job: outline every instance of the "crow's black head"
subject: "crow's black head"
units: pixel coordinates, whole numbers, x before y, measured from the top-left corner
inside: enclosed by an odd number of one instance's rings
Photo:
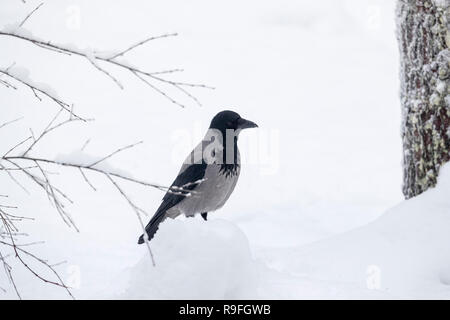
[[[228,129],[238,130],[242,129],[259,127],[253,122],[242,118],[238,113],[231,111],[227,110],[218,113],[212,120],[210,126],[211,129],[217,129],[221,131],[225,131]]]

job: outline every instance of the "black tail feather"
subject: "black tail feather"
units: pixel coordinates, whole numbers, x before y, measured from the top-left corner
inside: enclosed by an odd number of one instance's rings
[[[203,179],[207,165],[202,162],[202,164],[193,164],[188,167],[178,175],[171,187],[181,186],[182,190],[178,192],[168,192],[166,193],[160,206],[145,229],[148,236],[149,241],[151,240],[158,229],[159,224],[166,218],[166,211],[178,204],[188,196],[190,190],[194,190],[198,185],[197,181]],[[141,244],[145,242],[144,235],[141,235],[137,244]]]
[[[145,232],[147,233],[148,237],[148,241],[152,240],[155,235],[156,231],[158,231],[159,225],[162,222],[166,219],[166,211],[171,207],[170,204],[166,203],[163,202],[156,212],[155,214],[145,228]],[[141,235],[138,240],[138,244],[142,244],[145,242],[144,235]]]
[[[150,241],[154,236],[158,229],[160,223],[166,218],[165,211],[160,211],[158,210],[152,218],[145,228],[145,230],[148,236],[148,241]],[[145,242],[144,235],[143,233],[139,238],[138,240],[138,244],[142,244]]]

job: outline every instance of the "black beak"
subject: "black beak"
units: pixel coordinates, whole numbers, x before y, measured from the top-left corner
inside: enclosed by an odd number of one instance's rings
[[[237,128],[240,129],[255,128],[259,126],[255,123],[251,121],[241,118],[238,119],[238,124]]]

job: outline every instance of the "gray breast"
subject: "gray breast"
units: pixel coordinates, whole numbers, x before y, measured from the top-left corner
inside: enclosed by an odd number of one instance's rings
[[[215,164],[207,165],[204,180],[194,191],[190,197],[187,197],[174,207],[167,211],[168,216],[173,217],[183,214],[187,216],[192,216],[198,213],[211,212],[220,209],[228,199],[233,191],[238,180],[240,171],[239,167],[234,175],[226,175],[226,173],[220,170],[222,166]]]
[[[204,178],[205,180],[197,186],[191,196],[187,197],[175,206],[167,211],[167,216],[174,218],[175,217],[181,214],[188,216],[192,216],[198,213],[211,212],[220,209],[227,201],[234,189],[238,180],[240,172],[240,155],[238,150],[237,155],[237,164],[236,171],[231,174],[223,171],[220,164],[209,164],[206,169]]]

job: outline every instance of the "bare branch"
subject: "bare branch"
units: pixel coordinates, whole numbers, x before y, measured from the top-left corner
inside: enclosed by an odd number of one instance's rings
[[[164,70],[155,72],[151,72],[152,75],[171,74],[170,73],[182,72],[185,70],[181,69],[171,69],[167,70]]]
[[[0,167],[0,171],[19,171],[23,169],[34,169],[38,167],[36,166],[28,166],[24,167],[19,169],[20,168],[12,168]],[[1,194],[0,196],[1,198]]]
[[[74,297],[71,292],[68,286],[66,286],[64,282],[56,270],[49,264],[44,260],[36,256],[28,251],[21,248],[14,243],[10,243],[0,240],[1,244],[12,247],[16,254],[16,257],[26,269],[30,271],[33,275],[43,282],[51,284],[60,287],[64,288],[70,296],[74,299]],[[21,255],[21,253],[25,254],[46,267],[55,275],[58,280],[58,282],[50,280],[41,276],[41,275],[29,266],[24,260]]]
[[[15,183],[23,190],[28,194],[30,194],[30,192],[18,181],[10,171],[9,169],[4,166],[0,163],[0,168],[7,173],[11,180]]]
[[[194,87],[211,89],[215,88],[203,84],[199,84],[167,80],[158,76],[169,72],[164,71],[156,72],[147,72],[116,59],[127,52],[153,39],[175,35],[176,34],[170,34],[157,37],[149,38],[134,45],[119,53],[109,57],[96,53],[97,51],[88,52],[83,50],[67,47],[62,45],[54,44],[49,41],[45,41],[17,33],[11,32],[0,31],[0,35],[13,37],[30,42],[39,47],[62,53],[64,53],[76,55],[87,58],[94,67],[104,73],[109,77],[117,84],[121,87],[123,86],[108,72],[97,64],[97,61],[102,61],[129,71],[136,75],[138,75],[141,80],[145,77],[158,82],[166,84],[183,93],[187,97],[198,104],[198,100],[193,98],[193,96],[185,91],[180,89],[179,87]],[[163,95],[175,104],[183,108],[183,104],[170,97],[169,95],[146,80],[145,82],[155,91]],[[182,71],[179,69],[174,69],[177,71]]]
[[[126,200],[135,212],[144,233],[146,235],[145,226],[140,215],[140,211],[143,211],[138,207],[137,207],[127,195],[114,180],[110,175],[106,174],[107,177],[116,188]],[[153,254],[152,252],[148,241],[145,241],[148,250],[153,266],[156,266]]]
[[[94,167],[90,165],[78,164],[61,161],[52,160],[43,158],[39,158],[26,156],[8,156],[1,159],[11,162],[16,166],[22,168],[16,163],[12,160],[20,160],[46,163],[55,165],[60,166],[72,167],[72,168],[89,170],[95,172],[111,176],[147,187],[151,187],[156,189],[178,195],[190,196],[191,194],[195,194],[196,192],[192,190],[184,189],[190,185],[200,183],[204,180],[200,180],[192,183],[187,184],[187,186],[174,186],[170,188],[157,184],[138,179],[115,172],[106,170],[102,168]],[[28,172],[21,170],[29,174],[31,174]]]
[[[21,28],[24,24],[33,14],[34,13],[44,4],[43,2],[41,3],[33,10],[25,17],[19,25]]]
[[[34,220],[34,218],[21,216],[13,215],[4,211],[3,212],[4,215],[15,219],[26,220]]]
[[[202,105],[198,99],[188,91],[179,85],[175,84],[174,85],[175,89],[176,88],[183,93],[193,100],[197,105],[201,107]]]
[[[97,190],[92,184],[87,177],[83,171],[82,167],[81,169],[80,167],[79,170],[82,176],[88,185],[95,191],[97,191]]]
[[[95,167],[92,167],[88,165],[70,163],[61,161],[57,161],[48,159],[40,158],[25,156],[9,156],[1,158],[8,161],[17,160],[23,160],[27,161],[47,163],[56,165],[61,166],[65,166],[75,168],[79,168],[88,170],[112,176],[148,187],[152,187],[167,192],[168,188],[161,185],[156,184],[137,179],[114,172]]]
[[[24,249],[20,248],[20,246],[16,244],[10,225],[7,220],[7,218],[4,214],[3,210],[0,210],[0,220],[2,221],[7,233],[9,237],[9,242],[4,241],[0,240],[0,244],[11,247],[15,254],[15,256],[23,266],[35,276],[43,282],[51,284],[64,288],[72,298],[74,298],[68,287],[66,286],[56,270],[44,260],[36,256],[30,252]],[[21,254],[25,254],[41,264],[45,266],[55,275],[58,280],[58,282],[47,279],[42,276],[27,264],[21,255]],[[5,258],[0,253],[0,260],[2,260],[6,272],[15,289],[17,295],[21,300],[21,297],[14,282],[11,272],[11,267],[5,262]]]
[[[40,44],[36,44],[36,46],[40,47],[47,50],[56,52],[57,53],[63,54],[69,56],[71,56],[71,53],[59,50],[55,48],[50,47]]]
[[[122,56],[133,49],[146,43],[153,40],[165,38],[169,37],[173,37],[179,35],[176,33],[173,33],[169,34],[165,34],[151,37],[137,43],[118,53],[108,58],[110,59],[114,59],[120,56]]]
[[[185,108],[185,106],[172,98],[162,90],[152,84],[138,73],[139,72],[131,71],[135,76],[149,86],[158,93],[163,96],[171,102],[183,108]]]
[[[57,129],[66,124],[81,119],[75,118],[71,116],[66,120],[59,123],[53,126],[52,126],[63,110],[62,108],[61,108],[41,133],[37,139],[35,139],[33,143],[27,148],[23,154],[24,155],[28,154],[36,144],[40,142],[45,135],[56,129]],[[70,114],[73,115],[73,110],[71,107],[70,112]],[[85,119],[85,121],[89,121],[89,119]]]
[[[19,207],[15,206],[3,205],[0,204],[0,207],[5,208],[13,209],[17,209]]]
[[[11,120],[0,125],[0,129],[10,124],[14,123],[23,119],[25,117],[19,117],[21,118],[17,118],[13,120]]]
[[[107,178],[132,208],[136,214],[142,228],[145,232],[144,224],[141,218],[141,214],[148,215],[143,209],[136,205],[116,180],[121,180],[183,196],[189,196],[196,191],[185,189],[204,180],[198,181],[182,186],[175,186],[171,188],[141,180],[107,167],[97,166],[120,152],[142,143],[142,141],[120,148],[89,164],[80,164],[43,158],[38,156],[29,156],[36,150],[39,143],[50,133],[68,123],[77,120],[88,121],[74,113],[74,105],[61,100],[51,89],[46,86],[36,83],[20,70],[11,69],[15,63],[5,69],[0,68],[0,84],[7,88],[16,89],[20,87],[28,88],[38,100],[48,99],[59,106],[59,110],[43,130],[36,136],[30,128],[31,135],[15,145],[0,157],[0,171],[6,172],[11,179],[25,191],[29,193],[14,176],[16,172],[23,174],[42,189],[49,200],[66,224],[78,230],[66,208],[67,204],[74,203],[63,191],[56,187],[50,179],[51,171],[46,167],[55,166],[77,169],[87,184],[95,191],[97,190],[88,178],[88,171],[101,174]],[[40,48],[66,55],[84,57],[98,71],[104,74],[122,89],[124,85],[107,69],[114,68],[129,71],[153,90],[178,106],[185,108],[184,104],[171,96],[172,91],[176,92],[200,105],[199,100],[186,88],[214,88],[201,84],[183,82],[166,79],[169,74],[184,71],[180,69],[173,69],[150,72],[145,71],[128,63],[120,58],[131,51],[153,40],[177,36],[175,32],[147,38],[113,54],[106,54],[96,50],[84,50],[71,46],[60,45],[31,36],[29,32],[23,32],[22,27],[44,3],[39,3],[20,23],[16,29],[8,31],[0,29],[0,36],[7,36],[31,43]],[[0,251],[0,261],[3,265],[5,272],[19,299],[21,297],[13,277],[11,265],[5,260],[10,257],[14,257],[32,274],[41,281],[64,288],[73,299],[72,294],[52,265],[29,252],[25,248],[43,242],[34,242],[20,243],[16,240],[21,236],[25,236],[15,224],[25,219],[32,219],[18,215],[9,214],[18,207],[5,203],[0,205],[0,245],[10,248],[4,254]],[[55,275],[57,280],[50,279],[38,273],[29,261],[42,264]],[[64,111],[69,113],[69,120],[57,120]],[[146,243],[153,265],[156,265],[147,238]],[[19,120],[15,119],[11,121],[0,124],[0,129]],[[18,154],[17,149],[25,144],[28,146],[24,152]],[[83,151],[90,140],[87,140],[81,149]],[[0,195],[4,199],[8,195]],[[30,144],[26,143],[31,140]]]
[[[87,139],[83,145],[80,150],[83,151],[84,151],[84,150],[89,143],[90,143],[91,139]]]
[[[52,184],[49,179],[47,175],[40,165],[38,161],[34,161],[39,168],[45,180],[46,184],[46,188],[47,193],[49,196],[49,198],[53,200],[53,203],[58,212],[61,216],[68,226],[73,226],[78,233],[80,231],[79,230],[75,224],[70,214],[65,210],[64,205],[60,200],[55,191],[56,189]],[[59,192],[60,195],[63,192]]]
[[[4,156],[6,156],[14,150],[20,146],[25,143],[29,140],[32,139],[32,136],[30,136],[25,139],[21,141],[15,145],[4,154]]]
[[[87,58],[92,65],[98,70],[103,73],[115,82],[120,89],[124,89],[123,85],[120,82],[117,78],[116,78],[110,73],[104,69],[100,67],[98,63],[93,59],[89,57],[90,58]]]
[[[12,89],[17,90],[17,87],[13,85],[9,82],[5,80],[1,79],[0,78],[0,83],[6,87],[7,88],[14,88]]]
[[[133,148],[135,146],[143,143],[143,141],[139,141],[139,142],[120,148],[106,156],[96,161],[89,165],[88,166],[88,167],[92,167],[96,165],[101,162],[105,161],[106,159],[110,158],[116,154],[127,149]]]
[[[46,242],[44,241],[34,241],[36,242],[32,242],[20,244],[16,244],[17,247],[24,247],[33,246],[41,244],[43,244]],[[52,266],[54,266],[53,264]]]
[[[5,258],[0,251],[0,261],[2,261],[4,268],[6,274],[10,282],[11,283],[18,298],[21,299],[21,296],[19,292],[15,283],[14,277],[12,275],[12,269],[9,264],[6,263]]]
[[[43,179],[42,179],[36,175],[32,174],[31,172],[27,170],[23,167],[11,160],[13,158],[9,157],[8,158],[4,158],[2,159],[7,161],[16,167],[21,171],[24,173],[41,187],[45,190],[47,190],[46,188],[46,184]],[[54,186],[51,187],[56,191],[56,192],[70,203],[73,204],[74,202],[64,193],[59,189]]]
[[[51,93],[50,93],[43,89],[38,88],[33,84],[12,74],[6,69],[7,70],[0,69],[0,72],[21,83],[32,90],[37,99],[41,100],[41,98],[36,94],[39,93],[45,96],[54,102],[62,108],[68,112],[70,112],[71,108],[70,105],[63,101],[58,98]],[[75,117],[81,120],[86,121],[86,120],[79,116],[75,114],[73,114]]]

